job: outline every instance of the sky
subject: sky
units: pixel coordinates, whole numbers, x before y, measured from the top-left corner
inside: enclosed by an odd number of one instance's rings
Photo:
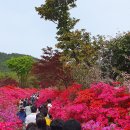
[[[40,17],[35,10],[35,7],[40,5],[44,3],[45,0],[0,0],[0,52],[11,53],[17,53],[31,55],[38,58],[42,55],[42,48],[46,48],[47,46],[54,47],[57,42],[55,38],[56,34],[56,25],[53,23],[40,18]],[[130,31],[130,0],[77,0],[77,8],[74,8],[71,12],[71,16],[75,17],[80,19],[80,22],[76,25],[76,29],[86,29],[87,32],[90,32],[92,36],[98,35],[98,34],[107,36],[109,35],[114,37],[119,31],[122,32],[126,31],[124,32]]]

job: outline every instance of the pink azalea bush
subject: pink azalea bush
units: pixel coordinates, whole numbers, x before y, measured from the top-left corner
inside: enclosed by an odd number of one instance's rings
[[[107,130],[112,129],[121,130],[125,129],[126,130],[130,129],[130,95],[123,86],[117,89],[112,86],[108,84],[103,83],[99,83],[97,84],[93,84],[92,83],[91,88],[83,90],[79,89],[76,85],[71,88],[67,88],[69,89],[62,92],[61,92],[59,96],[53,100],[53,108],[51,109],[51,113],[54,118],[61,118],[65,120],[72,118],[76,119],[76,120],[80,121],[83,127],[83,130],[91,130],[104,129],[102,130],[109,129]],[[89,125],[89,123],[91,127],[88,128],[83,126]],[[93,126],[90,122],[91,121],[95,122]],[[73,98],[70,96],[74,95]],[[72,89],[73,91],[70,90]]]
[[[67,120],[71,118],[73,118],[77,120],[81,123],[82,127],[82,130],[130,130],[130,93],[127,92],[125,87],[115,88],[115,87],[108,84],[102,83],[98,83],[96,84],[92,84],[90,88],[88,89],[82,90],[81,85],[77,84],[74,84],[67,89],[65,90],[61,90],[51,89],[51,88],[39,90],[40,95],[39,99],[36,104],[38,107],[47,101],[47,99],[52,99],[52,106],[53,106],[50,111],[50,112],[54,119],[56,118],[60,118],[66,121]],[[29,97],[34,93],[38,91],[35,89],[22,89],[14,87],[8,86],[6,87],[0,88],[0,130],[20,130],[21,128],[21,123],[16,115],[17,111],[18,111],[17,106],[19,99]]]
[[[0,130],[17,130],[15,129],[19,130],[22,129],[22,124],[20,120],[19,120],[17,116],[18,108],[18,104],[19,100],[25,98],[30,97],[35,91],[36,93],[36,89],[21,89],[16,87],[10,86],[4,86],[6,87],[1,87],[0,90]]]

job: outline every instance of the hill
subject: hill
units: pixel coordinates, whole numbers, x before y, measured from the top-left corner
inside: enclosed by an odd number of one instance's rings
[[[0,52],[0,72],[6,72],[10,71],[6,64],[6,61],[12,58],[13,57],[27,56],[27,55],[15,53],[8,54],[6,53]],[[34,59],[36,59],[35,57]]]

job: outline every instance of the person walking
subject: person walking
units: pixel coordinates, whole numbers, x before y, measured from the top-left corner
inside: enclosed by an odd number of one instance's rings
[[[36,114],[37,110],[37,107],[33,106],[31,108],[31,114],[28,115],[25,120],[25,124],[26,126],[30,123],[36,123],[36,116],[37,112]]]
[[[24,110],[24,107],[21,107],[18,113],[17,114],[17,115],[22,122],[23,124],[25,122],[26,114]]]

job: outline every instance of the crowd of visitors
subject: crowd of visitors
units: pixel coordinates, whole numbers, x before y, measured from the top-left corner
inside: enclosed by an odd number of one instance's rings
[[[17,114],[19,118],[23,123],[23,126],[24,124],[26,130],[81,130],[81,126],[79,122],[73,119],[67,120],[65,123],[63,120],[59,119],[53,119],[49,112],[52,107],[51,100],[52,99],[48,99],[43,105],[41,105],[38,109],[35,104],[39,97],[39,93],[35,93],[37,94],[33,94],[28,100],[28,98],[20,100],[19,103],[19,112]]]

